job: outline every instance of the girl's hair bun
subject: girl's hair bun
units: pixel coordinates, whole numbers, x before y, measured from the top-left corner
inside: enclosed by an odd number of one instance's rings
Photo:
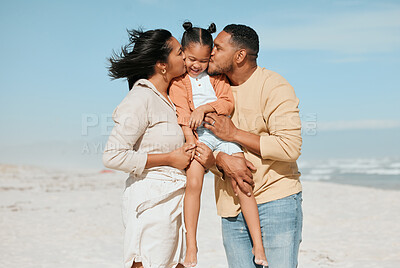
[[[213,23],[211,23],[207,30],[207,31],[211,33],[211,34],[216,32],[216,25]]]
[[[182,25],[186,32],[187,31],[188,31],[192,29],[193,27],[192,23],[188,21],[186,22],[184,22],[183,25]]]

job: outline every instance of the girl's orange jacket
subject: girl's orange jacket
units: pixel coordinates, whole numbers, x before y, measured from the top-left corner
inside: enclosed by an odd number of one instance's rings
[[[193,96],[192,91],[192,85],[189,76],[186,72],[185,74],[181,76],[174,79],[171,83],[169,90],[169,96],[176,107],[176,111],[178,119],[178,124],[188,126],[189,119],[191,114],[194,110]],[[222,115],[231,115],[234,109],[234,99],[233,95],[231,91],[230,85],[225,75],[217,75],[215,76],[209,76],[211,84],[216,94],[217,100],[208,104],[212,106],[216,110],[217,114]]]

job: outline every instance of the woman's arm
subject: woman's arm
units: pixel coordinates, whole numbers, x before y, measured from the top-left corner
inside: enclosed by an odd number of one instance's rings
[[[195,144],[188,144],[169,153],[157,154],[148,154],[146,163],[145,168],[148,168],[160,166],[171,166],[181,170],[185,169],[189,164],[191,160],[192,156],[192,152],[194,152]]]
[[[139,175],[143,172],[147,161],[147,153],[138,151],[133,149],[138,140],[145,132],[149,124],[148,120],[147,109],[148,96],[144,93],[140,92],[133,94],[130,92],[115,110],[113,114],[113,119],[115,124],[107,142],[103,155],[103,163],[107,168],[119,170],[129,173],[133,172],[134,174]]]
[[[145,132],[148,126],[146,103],[146,96],[139,96],[135,95],[136,96],[128,95],[115,110],[113,114],[115,125],[110,135],[103,154],[103,163],[107,168],[119,170],[129,173],[133,173],[140,176],[144,169],[159,166],[171,166],[182,170],[186,168],[189,163],[194,151],[195,145],[186,145],[169,153],[157,154],[148,154],[144,152],[140,152],[132,149],[140,138]]]

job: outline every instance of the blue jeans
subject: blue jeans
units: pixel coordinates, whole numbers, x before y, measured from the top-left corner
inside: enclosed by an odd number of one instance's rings
[[[301,241],[302,225],[303,218],[302,211],[302,192],[280,199],[258,205],[262,237],[268,263],[270,268],[293,268],[297,267],[299,246]],[[262,268],[262,266],[254,264],[254,256],[252,253],[252,244],[251,237],[242,213],[237,216],[233,217],[222,218],[222,230],[223,240],[228,262],[230,268]]]

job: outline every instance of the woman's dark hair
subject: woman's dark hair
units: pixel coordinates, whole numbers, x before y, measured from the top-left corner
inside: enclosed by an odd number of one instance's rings
[[[248,54],[253,56],[257,57],[259,50],[259,38],[255,30],[250,27],[245,25],[235,24],[231,24],[226,26],[223,30],[231,35],[231,40],[234,44],[240,48],[244,48],[250,51]]]
[[[197,27],[193,27],[193,26],[191,22],[186,22],[182,25],[185,30],[182,37],[181,43],[183,50],[192,43],[200,43],[198,44],[209,46],[211,50],[213,46],[213,39],[211,34],[216,32],[216,25],[212,22],[208,28],[208,29],[199,28]]]
[[[129,90],[131,89],[136,81],[143,78],[147,79],[155,73],[155,64],[158,62],[167,62],[168,57],[172,49],[169,44],[170,39],[172,36],[169,31],[162,29],[151,30],[144,32],[140,29],[138,30],[127,30],[129,37],[129,43],[121,48],[121,53],[118,54],[113,51],[113,55],[107,60],[110,62],[109,71],[109,75],[114,79],[123,78],[127,78],[129,86]]]

